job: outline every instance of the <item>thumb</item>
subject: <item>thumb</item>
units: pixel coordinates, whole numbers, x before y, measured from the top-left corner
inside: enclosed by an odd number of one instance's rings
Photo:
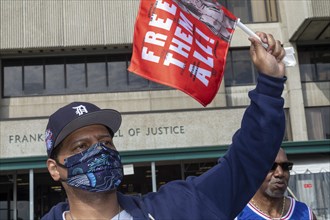
[[[268,59],[269,55],[266,50],[258,39],[254,38],[249,38],[249,39],[251,42],[250,53],[252,61],[254,64],[257,70],[261,72],[266,73],[270,71],[267,67],[270,66],[270,60]]]

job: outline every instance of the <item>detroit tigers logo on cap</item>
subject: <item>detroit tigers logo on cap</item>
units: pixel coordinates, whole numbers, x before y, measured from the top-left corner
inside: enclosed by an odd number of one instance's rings
[[[75,111],[76,109],[75,113],[80,116],[84,114],[84,113],[88,113],[88,111],[86,107],[87,106],[82,105],[78,105],[80,106],[72,107]]]

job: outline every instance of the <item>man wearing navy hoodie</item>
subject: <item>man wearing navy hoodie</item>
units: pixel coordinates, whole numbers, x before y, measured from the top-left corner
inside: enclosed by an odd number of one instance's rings
[[[273,164],[281,144],[285,129],[285,118],[283,109],[284,101],[281,97],[285,80],[285,66],[281,61],[285,54],[280,42],[275,40],[271,34],[257,33],[264,43],[269,44],[266,50],[256,38],[250,38],[251,43],[250,52],[252,60],[259,72],[258,81],[255,89],[248,93],[252,103],[246,110],[242,120],[241,127],[234,135],[229,149],[214,167],[198,177],[189,177],[185,180],[179,180],[170,182],[161,187],[157,192],[139,196],[124,195],[116,191],[123,177],[122,168],[119,154],[113,144],[113,135],[119,129],[121,122],[121,114],[115,110],[109,109],[101,109],[91,103],[75,102],[61,108],[50,116],[46,131],[46,143],[48,156],[47,165],[50,174],[55,181],[61,181],[67,195],[68,201],[57,204],[41,219],[45,220],[110,219],[116,220],[157,219],[193,220],[234,219],[256,192]]]

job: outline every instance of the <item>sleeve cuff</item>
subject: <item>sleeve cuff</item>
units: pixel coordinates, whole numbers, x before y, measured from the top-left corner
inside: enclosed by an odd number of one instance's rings
[[[259,73],[259,75],[257,81],[256,91],[261,94],[274,97],[281,97],[284,88],[284,84],[287,79],[285,75],[283,78],[278,78],[266,75],[267,74]]]

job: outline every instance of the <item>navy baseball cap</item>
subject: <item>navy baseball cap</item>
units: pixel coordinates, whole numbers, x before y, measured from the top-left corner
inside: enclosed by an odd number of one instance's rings
[[[73,102],[59,109],[49,117],[49,119],[46,130],[45,135],[45,139],[48,157],[50,157],[54,149],[70,134],[74,131],[78,129],[89,125],[100,124],[105,126],[113,132],[112,136],[119,129],[122,120],[121,115],[118,111],[111,109],[101,109],[95,105],[90,103],[84,102]]]

